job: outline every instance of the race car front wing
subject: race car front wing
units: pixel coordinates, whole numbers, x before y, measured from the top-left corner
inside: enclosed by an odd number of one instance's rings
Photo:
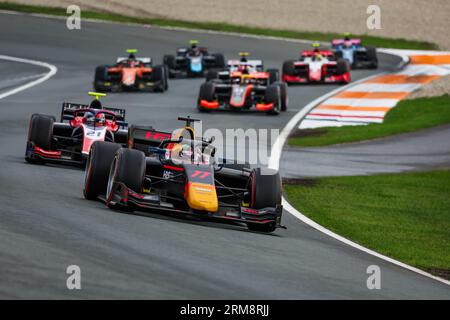
[[[279,228],[287,228],[281,225],[281,218],[283,209],[281,204],[274,208],[270,207],[261,209],[256,209],[240,206],[234,206],[227,204],[219,204],[219,210],[216,212],[198,212],[191,209],[184,210],[177,208],[171,203],[167,201],[162,201],[162,197],[157,194],[143,194],[135,192],[122,183],[118,182],[114,182],[112,186],[111,191],[108,198],[104,197],[99,198],[109,205],[116,208],[125,210],[134,209],[141,211],[149,211],[162,212],[172,214],[178,214],[201,218],[207,220],[219,220],[223,222],[234,223],[236,222],[258,224],[271,224],[275,223],[275,226]],[[171,198],[175,201],[180,201],[180,199]]]

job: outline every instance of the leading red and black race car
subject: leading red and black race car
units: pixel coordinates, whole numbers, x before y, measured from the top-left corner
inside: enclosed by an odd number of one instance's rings
[[[100,96],[104,96],[106,94],[90,92],[89,94],[97,97],[88,105],[64,102],[62,108],[60,122],[56,122],[56,118],[53,116],[40,114],[32,114],[30,121],[25,158],[27,162],[43,164],[46,163],[57,163],[66,164],[84,167],[92,145],[96,141],[105,141],[114,142],[119,144],[126,145],[127,141],[127,124],[125,121],[125,109],[103,107],[99,99]]]
[[[349,64],[345,59],[337,58],[331,50],[321,50],[318,43],[313,44],[314,49],[303,51],[300,58],[297,60],[291,60],[283,62],[282,80],[288,84],[315,83],[330,83],[347,84],[351,81],[350,68]]]
[[[186,126],[172,133],[155,130],[151,127],[131,126],[129,130],[129,140],[126,148],[112,142],[97,142],[93,144],[87,165],[85,180],[84,195],[87,200],[101,199],[112,209],[124,211],[147,211],[192,216],[208,220],[216,220],[229,223],[245,223],[250,230],[265,232],[272,232],[280,226],[282,212],[281,199],[281,181],[279,172],[267,169],[252,168],[248,165],[229,161],[218,161],[215,156],[215,148],[210,140],[197,137],[191,125],[196,120],[189,118],[178,118],[186,122]]]
[[[96,91],[101,92],[139,91],[148,92],[165,92],[168,88],[168,71],[166,67],[162,65],[153,66],[151,57],[136,57],[135,54],[138,50],[134,49],[128,49],[129,57],[119,57],[115,65],[110,66],[104,65],[97,67],[95,72],[94,87]]]

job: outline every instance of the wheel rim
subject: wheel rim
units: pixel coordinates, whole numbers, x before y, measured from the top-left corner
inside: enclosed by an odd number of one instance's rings
[[[112,197],[112,190],[115,178],[116,168],[116,159],[115,157],[111,166],[108,178],[107,190],[106,195],[107,202],[109,203]]]
[[[86,166],[85,172],[84,187],[84,191],[85,195],[88,189],[90,187],[87,185],[90,179],[89,177],[90,177],[91,172],[92,168],[91,159],[91,154],[89,154],[88,160]]]

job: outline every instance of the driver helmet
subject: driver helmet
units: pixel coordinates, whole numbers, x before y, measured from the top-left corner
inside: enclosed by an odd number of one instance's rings
[[[99,122],[102,126],[103,125],[106,123],[106,118],[104,113],[100,112],[101,113],[97,113],[95,117],[98,124]]]
[[[243,74],[249,74],[249,69],[247,65],[245,64],[240,64],[238,67],[238,71],[242,73]]]
[[[323,58],[323,56],[319,53],[314,56],[314,61],[321,61]]]
[[[351,40],[350,37],[350,33],[346,32],[345,34],[344,32],[344,40],[346,41],[350,41]]]
[[[313,44],[312,42],[313,52],[316,53],[320,52],[320,43],[316,42],[314,42]]]

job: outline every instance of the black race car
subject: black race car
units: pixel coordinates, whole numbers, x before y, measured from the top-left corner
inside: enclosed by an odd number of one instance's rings
[[[198,41],[194,40],[190,40],[191,47],[186,47],[178,48],[176,55],[164,55],[164,64],[167,66],[170,78],[193,77],[204,77],[207,71],[213,69],[222,70],[225,66],[225,59],[223,54],[219,53],[214,53],[210,54],[206,48],[197,46]]]
[[[186,126],[178,130],[173,134],[156,130],[151,127],[130,126],[127,149],[113,142],[96,142],[92,147],[86,170],[84,193],[85,198],[89,200],[101,199],[112,209],[124,211],[151,211],[197,217],[209,220],[217,220],[229,223],[245,223],[250,230],[265,232],[272,232],[280,226],[282,212],[281,199],[281,181],[279,172],[252,168],[248,165],[227,161],[216,161],[215,150],[211,140],[196,137],[191,125],[195,119],[188,118],[178,118],[186,122]]]

